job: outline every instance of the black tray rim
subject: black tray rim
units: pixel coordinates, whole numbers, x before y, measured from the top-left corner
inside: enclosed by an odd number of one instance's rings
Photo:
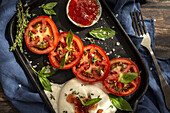
[[[18,58],[20,62],[26,72],[26,73],[31,80],[37,90],[40,95],[40,96],[45,103],[47,107],[47,109],[48,107],[51,113],[55,113],[55,111],[52,106],[52,105],[47,97],[47,96],[42,88],[42,87],[39,83],[39,81],[35,78],[36,74],[36,73],[32,71],[31,66],[28,60],[25,55],[22,55],[19,50],[18,47],[17,47],[14,52],[15,56],[16,54],[17,60]],[[147,90],[149,85],[149,74],[147,70],[146,66],[142,57],[137,49],[128,35],[122,26],[113,13],[109,7],[105,0],[100,0],[105,6],[109,12],[112,16],[115,23],[119,26],[122,33],[122,34],[126,36],[128,43],[130,43],[137,54],[141,62],[144,67],[143,67],[145,71],[147,77],[146,80],[147,83],[145,89],[144,89],[142,94],[140,96],[139,95],[135,101],[134,107],[131,109],[133,109],[132,113],[135,113],[137,109],[139,100],[143,97]],[[15,43],[14,42],[14,38],[15,39],[12,33],[13,31],[13,23],[15,22],[16,18],[16,12],[15,14],[12,18],[9,23],[9,27],[10,37],[9,39],[11,44]],[[34,6],[34,4],[38,1],[43,1],[41,0],[33,0],[32,2],[25,6],[25,8],[28,7]]]

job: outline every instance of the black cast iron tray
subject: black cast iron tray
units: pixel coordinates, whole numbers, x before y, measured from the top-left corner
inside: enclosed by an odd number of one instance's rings
[[[56,13],[56,16],[52,16],[52,18],[56,25],[59,31],[67,31],[72,30],[74,34],[78,35],[81,39],[86,37],[90,37],[89,33],[92,29],[101,27],[105,27],[113,29],[118,33],[113,38],[107,39],[104,41],[96,39],[94,44],[99,46],[103,48],[105,50],[109,57],[109,59],[112,59],[118,56],[120,57],[124,57],[129,58],[136,63],[139,68],[141,72],[141,83],[137,91],[129,96],[124,97],[130,104],[132,106],[133,112],[136,112],[137,107],[139,99],[144,95],[148,87],[149,75],[143,60],[138,51],[126,33],[123,28],[107,5],[105,1],[106,0],[100,0],[100,2],[102,6],[102,15],[98,22],[94,25],[91,27],[87,28],[83,28],[77,27],[70,22],[66,15],[66,5],[68,1],[66,0],[31,0],[31,2],[27,4],[25,4],[25,7],[30,7],[30,12],[36,14],[37,14],[37,16],[41,15],[45,15],[42,9],[41,9],[37,7],[41,5],[44,3],[48,3],[54,1],[58,2],[58,4],[54,9]],[[19,48],[16,48],[15,52],[14,52],[16,57],[19,61],[27,75],[32,81],[32,82],[37,89],[41,97],[44,101],[51,112],[55,112],[43,89],[42,85],[40,83],[36,74],[32,69],[32,66],[35,70],[39,71],[42,67],[47,65],[49,64],[48,55],[38,55],[33,53],[29,50],[27,48],[24,42],[23,41],[23,45],[24,53],[20,53]],[[75,77],[71,70],[59,70],[55,75],[48,78],[49,79],[56,83],[61,84],[65,82],[74,77]],[[8,31],[10,36],[10,44],[12,45],[14,42],[16,34],[16,26],[17,22],[16,13],[11,20],[8,27]],[[87,45],[91,43],[88,41],[83,41],[84,45]],[[115,113],[128,113],[125,111],[121,111],[119,110]]]

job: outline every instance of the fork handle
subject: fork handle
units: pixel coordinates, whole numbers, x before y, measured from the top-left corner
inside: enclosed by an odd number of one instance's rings
[[[163,92],[166,105],[169,110],[170,110],[170,95],[169,97],[170,92],[170,88],[162,73],[160,68],[158,64],[154,54],[150,46],[148,49],[150,53],[156,68],[156,70],[157,70],[160,81],[161,87]]]

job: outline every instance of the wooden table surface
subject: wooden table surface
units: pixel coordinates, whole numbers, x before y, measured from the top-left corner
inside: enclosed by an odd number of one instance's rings
[[[149,19],[154,18],[155,20],[155,53],[156,57],[166,58],[170,58],[170,1],[168,0],[146,0],[142,5],[141,3],[141,8],[144,18],[145,19]],[[19,113],[19,112],[11,103],[5,95],[3,91],[1,84],[0,86],[0,113]]]

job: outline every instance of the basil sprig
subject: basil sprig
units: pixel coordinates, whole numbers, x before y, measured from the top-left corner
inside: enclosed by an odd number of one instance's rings
[[[126,73],[120,78],[120,82],[125,83],[129,83],[133,81],[133,80],[137,78],[138,74],[136,73],[128,72],[130,73]]]
[[[112,94],[108,94],[111,102],[117,109],[128,111],[133,111],[129,103],[124,99],[120,96],[117,96]]]
[[[78,97],[81,102],[83,106],[89,106],[94,104],[100,101],[101,100],[103,99],[101,98],[97,98],[89,99],[86,103],[82,100],[80,96]]]
[[[66,42],[66,43],[68,47],[69,48],[64,48],[67,50],[68,50],[68,51],[62,59],[61,63],[60,64],[60,69],[63,68],[67,59],[67,58],[71,51],[75,51],[72,49],[70,49],[71,46],[73,41],[73,32],[70,30],[72,29],[70,29],[67,35]]]
[[[60,69],[64,67],[66,61],[69,54],[69,52],[67,52],[64,57],[63,57],[61,62],[60,65]]]
[[[46,90],[52,92],[50,81],[45,77],[48,77],[54,74],[57,70],[57,68],[55,71],[51,65],[49,69],[50,69],[50,72],[48,73],[46,73],[47,67],[45,66],[41,69],[42,70],[38,72],[33,68],[32,68],[34,72],[38,74],[38,77],[40,82],[44,88]]]
[[[67,33],[67,37],[66,42],[68,47],[70,48],[72,44],[73,38],[73,33],[70,28],[68,35]]]
[[[94,29],[88,33],[95,38],[102,39],[107,39],[112,37],[115,36],[116,32],[116,31],[113,30],[108,28],[97,28],[95,29]]]
[[[43,11],[47,14],[51,16],[52,15],[56,15],[55,11],[52,9],[59,3],[57,2],[49,2],[51,3],[43,4],[40,6],[39,7],[39,8],[43,8]]]

